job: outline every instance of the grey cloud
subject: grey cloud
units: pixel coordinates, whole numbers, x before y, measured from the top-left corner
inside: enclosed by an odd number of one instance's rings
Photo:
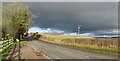
[[[75,32],[77,31],[76,27],[79,23],[80,24],[82,25],[81,30],[82,33],[95,33],[99,31],[104,31],[116,29],[118,28],[118,3],[116,2],[27,2],[24,4],[28,4],[32,12],[36,14],[37,16],[37,17],[34,22],[32,26],[37,26],[41,28],[52,28],[65,31],[66,32]]]
[[[81,32],[92,32],[100,30],[117,29],[118,27],[118,8],[117,6],[118,4],[114,2],[106,2],[108,3],[100,2],[102,3],[94,2],[74,2],[70,3],[72,2],[67,3],[63,2],[59,3],[61,2],[54,3],[46,2],[47,3],[43,2],[38,2],[40,3],[34,2],[35,3],[31,2],[32,3],[26,3],[29,4],[30,8],[30,9],[39,17],[35,19],[35,24],[34,22],[33,27],[34,25],[38,25],[40,27],[45,27],[54,28],[67,31],[70,32],[75,32],[76,30],[76,26],[77,24],[81,24],[82,25]]]

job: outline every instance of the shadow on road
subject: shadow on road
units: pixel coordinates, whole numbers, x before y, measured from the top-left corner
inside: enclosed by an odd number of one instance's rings
[[[16,60],[20,59],[20,55],[23,53],[20,53],[20,51],[19,47],[21,48],[23,46],[18,46],[17,46],[16,42],[15,45],[13,49],[11,49],[11,51],[6,59],[2,61],[12,61],[16,59],[18,59]]]

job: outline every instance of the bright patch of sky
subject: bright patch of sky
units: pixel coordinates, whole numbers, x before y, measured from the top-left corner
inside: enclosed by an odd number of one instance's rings
[[[55,29],[47,28],[41,28],[37,27],[33,27],[29,29],[29,33],[31,32],[35,32],[44,33],[55,34],[59,34],[66,33],[64,31]]]
[[[54,34],[67,35],[75,36],[76,34],[76,36],[80,35],[83,36],[96,37],[118,37],[118,30],[113,30],[109,32],[106,32],[110,34],[114,34],[116,35],[97,35],[93,33],[85,33],[77,34],[77,32],[69,33],[62,30],[59,30],[51,28],[43,28],[35,27],[31,27],[28,32],[30,33],[33,32],[37,32],[43,34]],[[105,32],[105,31],[104,30],[104,32]],[[115,33],[116,33],[117,34],[115,34]]]

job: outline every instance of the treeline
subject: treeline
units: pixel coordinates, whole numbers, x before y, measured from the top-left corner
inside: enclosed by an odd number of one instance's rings
[[[24,37],[24,33],[27,33],[29,25],[32,23],[32,19],[35,18],[35,15],[30,11],[28,6],[24,4],[20,3],[6,3],[8,4],[4,4],[2,8],[2,38],[4,39],[9,36],[13,38],[14,40],[23,38]]]

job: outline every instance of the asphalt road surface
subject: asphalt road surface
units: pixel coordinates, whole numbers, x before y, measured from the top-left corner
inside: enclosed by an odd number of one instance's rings
[[[35,38],[29,37],[28,38],[29,41],[28,42],[32,47],[41,52],[45,52],[43,53],[51,59],[118,59],[118,56],[105,54],[98,53],[86,51],[73,48],[70,48],[58,45],[52,44],[38,40],[33,39]]]

